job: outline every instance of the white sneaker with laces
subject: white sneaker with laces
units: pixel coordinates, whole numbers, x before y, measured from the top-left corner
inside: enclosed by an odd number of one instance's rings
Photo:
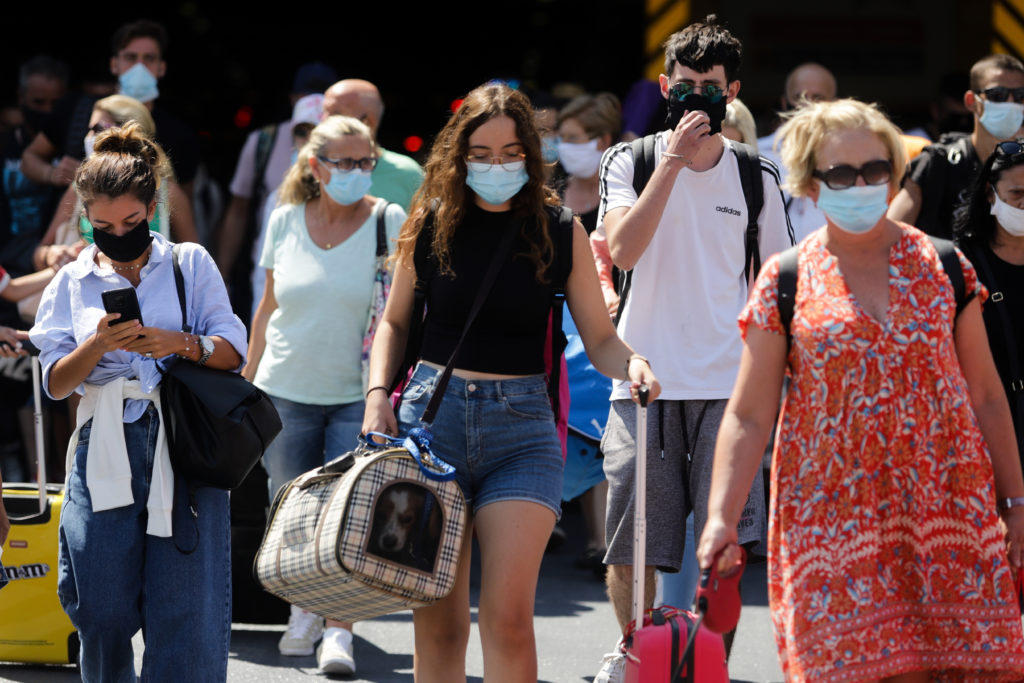
[[[624,654],[617,650],[616,652],[604,654],[601,668],[599,672],[593,680],[593,683],[623,683],[625,679],[625,668],[626,658]]]
[[[318,649],[318,666],[323,673],[348,675],[354,674],[356,669],[353,654],[353,636],[352,632],[340,627],[330,627],[325,632],[321,643]]]
[[[317,615],[292,605],[290,616],[286,631],[279,640],[279,653],[286,656],[308,656],[314,654],[314,645],[321,637],[323,633],[323,618]]]

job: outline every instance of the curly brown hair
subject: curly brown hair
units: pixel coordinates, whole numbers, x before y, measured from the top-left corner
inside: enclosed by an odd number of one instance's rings
[[[396,257],[400,263],[411,266],[417,238],[427,225],[433,226],[432,250],[442,273],[451,274],[450,252],[453,236],[474,199],[466,184],[469,136],[490,119],[504,115],[513,120],[517,137],[524,149],[526,169],[529,177],[526,185],[510,200],[513,214],[534,218],[524,222],[523,234],[530,246],[529,257],[536,267],[536,277],[539,282],[545,281],[545,272],[553,260],[553,247],[546,207],[559,205],[559,200],[554,191],[546,185],[540,138],[534,122],[534,113],[527,96],[502,84],[486,84],[471,91],[438,135],[433,145],[426,165],[424,182],[414,197],[409,217],[403,227],[398,243]]]

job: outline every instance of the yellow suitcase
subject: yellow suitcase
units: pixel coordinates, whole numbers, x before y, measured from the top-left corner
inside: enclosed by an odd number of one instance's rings
[[[38,358],[32,358],[32,370],[35,399],[35,423],[39,484],[4,483],[3,502],[11,523],[10,531],[0,558],[9,583],[0,590],[0,661],[56,664],[77,663],[79,646],[78,635],[62,608],[57,597],[58,565],[58,527],[64,496],[64,485],[46,484]]]

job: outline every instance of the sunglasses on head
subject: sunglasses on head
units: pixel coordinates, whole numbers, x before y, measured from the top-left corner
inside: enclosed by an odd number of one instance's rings
[[[1012,88],[1001,86],[997,86],[980,91],[978,94],[983,94],[987,100],[1000,103],[1008,101],[1011,94],[1014,102],[1019,103],[1024,102],[1024,87]]]
[[[1012,156],[1024,152],[1024,144],[1017,141],[1006,141],[996,144],[996,151],[1005,156]]]
[[[718,85],[712,83],[706,84],[697,84],[685,82],[680,82],[673,85],[669,88],[669,93],[672,98],[676,100],[680,100],[693,93],[698,87],[701,94],[708,98],[712,103],[716,103],[721,100],[724,95],[724,88]]]
[[[858,176],[863,177],[866,185],[880,185],[889,182],[892,176],[892,166],[889,160],[874,160],[866,163],[859,168],[848,165],[833,166],[824,171],[815,170],[812,175],[822,180],[831,190],[840,190],[849,188],[856,184]]]

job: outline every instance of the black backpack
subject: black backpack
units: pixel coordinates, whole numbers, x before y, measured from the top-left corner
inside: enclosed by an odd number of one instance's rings
[[[781,322],[786,334],[787,346],[791,344],[791,334],[790,327],[794,312],[795,297],[798,283],[798,246],[794,246],[780,253],[778,283],[778,304]],[[940,260],[954,290],[957,316],[969,301],[965,291],[965,282],[960,262],[952,241],[937,237],[929,236],[939,256]]]
[[[768,160],[762,159],[754,147],[741,143],[734,143],[731,147],[737,159],[741,184],[747,208],[747,224],[745,236],[745,255],[744,278],[749,281],[751,272],[757,274],[762,266],[757,241],[759,228],[758,221],[764,202],[761,168],[763,162],[773,164]],[[655,154],[656,133],[632,141],[631,146],[634,162],[633,186],[637,196],[640,196],[654,171],[657,161]],[[620,301],[614,320],[617,326],[623,312],[631,285],[632,270],[619,272],[619,291]]]

